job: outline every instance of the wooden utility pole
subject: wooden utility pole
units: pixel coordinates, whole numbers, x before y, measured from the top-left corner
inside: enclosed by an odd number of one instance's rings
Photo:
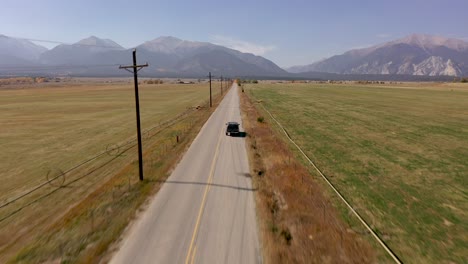
[[[211,83],[212,81],[211,80],[212,76],[210,71],[209,74],[209,82],[210,96],[210,107],[212,107],[212,96]]]
[[[221,89],[221,95],[223,95],[223,76],[220,77]]]
[[[147,63],[143,65],[137,65],[136,58],[136,49],[134,49],[133,52],[133,65],[127,66],[119,66],[119,69],[124,69],[130,72],[133,72],[128,69],[132,68],[133,70],[134,77],[135,95],[136,111],[137,127],[138,147],[139,169],[139,178],[141,182],[144,179],[143,174],[143,168],[142,147],[141,130],[140,121],[139,100],[138,85],[138,81],[137,72],[143,68],[144,67],[148,67],[148,63]]]

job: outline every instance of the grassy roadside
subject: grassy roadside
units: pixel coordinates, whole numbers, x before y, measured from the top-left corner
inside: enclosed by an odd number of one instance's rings
[[[262,115],[248,96],[240,92],[243,125],[247,132],[247,145],[254,184],[259,190],[256,195],[256,205],[264,259],[265,263],[374,263],[377,257],[369,243],[340,219],[339,214],[322,190],[323,188],[304,166],[296,159],[295,155],[274,130],[271,123],[265,119],[261,120]]]
[[[161,180],[168,176],[172,168],[176,164],[211,113],[215,108],[210,109],[200,101],[201,108],[186,110],[184,115],[169,123],[163,123],[143,134],[145,182],[138,182],[138,163],[135,159],[136,155],[135,143],[119,147],[88,164],[81,167],[71,175],[67,175],[65,186],[48,186],[47,190],[50,194],[38,195],[39,200],[27,209],[41,213],[25,217],[18,214],[4,223],[13,230],[17,228],[14,219],[20,217],[21,222],[32,220],[40,224],[30,228],[31,232],[18,236],[13,240],[5,240],[0,254],[3,259],[13,263],[33,263],[51,262],[74,263],[97,263],[105,258],[110,245],[118,239],[122,232],[148,197],[158,191]],[[215,102],[216,107],[220,99],[217,95]],[[1,235],[5,235],[7,229],[2,229]],[[176,89],[167,93],[177,94]],[[75,202],[64,204],[63,200]],[[149,106],[147,100],[142,105]],[[148,116],[146,125],[152,117]],[[44,214],[51,211],[51,215]],[[40,220],[33,220],[34,216]],[[70,197],[66,197],[68,192]]]
[[[468,86],[461,84],[426,84],[415,84],[367,86],[349,84],[269,84],[249,85],[246,90],[253,100],[261,101],[286,128],[291,136],[318,165],[378,234],[397,254],[406,263],[465,263],[467,254],[466,248],[468,227],[466,223],[468,207],[466,187],[467,155],[468,147],[467,112]],[[358,232],[348,212],[337,204],[343,219]]]

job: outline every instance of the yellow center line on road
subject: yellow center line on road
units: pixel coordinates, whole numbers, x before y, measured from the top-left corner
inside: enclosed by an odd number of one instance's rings
[[[194,262],[195,257],[197,248],[196,245],[195,245],[192,256],[190,263],[193,264]]]
[[[200,207],[196,223],[189,248],[186,259],[185,264],[188,264],[190,259],[191,259],[193,264],[193,262],[196,250],[196,246],[194,250],[193,250],[195,239],[197,235],[201,219],[206,202],[206,198],[212,182],[215,167],[221,141],[222,135],[222,133],[220,133],[216,147],[215,153],[211,164],[210,172],[209,176],[203,197]]]

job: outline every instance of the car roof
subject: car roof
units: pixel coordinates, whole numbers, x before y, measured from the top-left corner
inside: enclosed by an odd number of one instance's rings
[[[239,125],[239,123],[235,122],[228,122],[227,125]]]

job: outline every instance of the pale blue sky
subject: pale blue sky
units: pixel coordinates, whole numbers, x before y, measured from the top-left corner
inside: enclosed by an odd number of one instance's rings
[[[0,34],[17,37],[51,40],[73,43],[92,35],[113,40],[125,47],[129,48],[160,36],[174,36],[182,39],[212,42],[255,53],[270,59],[282,67],[296,65],[307,64],[333,55],[340,54],[352,48],[364,47],[402,37],[414,33],[425,33],[468,40],[468,0],[327,0],[323,1],[307,0],[246,0],[227,1],[216,0],[124,0],[0,0]]]

